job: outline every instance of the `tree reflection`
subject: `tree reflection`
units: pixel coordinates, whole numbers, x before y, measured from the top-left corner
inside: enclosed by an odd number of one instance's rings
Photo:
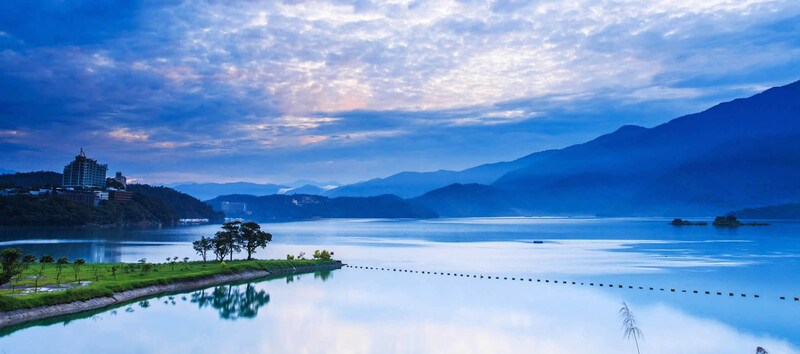
[[[330,270],[322,270],[318,271],[315,271],[314,274],[314,278],[316,279],[318,278],[322,280],[323,282],[328,280],[331,277],[332,273]]]
[[[236,320],[240,318],[254,318],[257,314],[259,308],[269,302],[270,296],[264,290],[257,291],[252,283],[244,286],[216,286],[210,294],[204,290],[193,293],[191,303],[197,303],[199,308],[210,306],[210,307],[218,310],[221,318],[228,320]]]

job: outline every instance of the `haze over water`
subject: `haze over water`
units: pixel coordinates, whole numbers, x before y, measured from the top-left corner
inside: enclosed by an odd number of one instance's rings
[[[348,268],[329,272],[286,277],[150,299],[70,321],[36,325],[0,337],[0,350],[8,353],[53,351],[52,343],[70,343],[59,347],[60,352],[222,352],[234,348],[251,352],[563,352],[635,352],[634,343],[624,340],[617,312],[625,300],[637,317],[644,336],[642,353],[752,353],[758,345],[774,353],[798,353],[800,333],[796,325],[800,307],[792,298],[800,295],[800,284],[792,280],[800,262],[800,222],[774,222],[772,226],[723,229],[710,226],[672,227],[666,219],[473,218],[428,220],[330,220],[264,225],[274,236],[274,242],[256,255],[265,258],[284,258],[286,254],[328,249],[348,265],[463,274],[454,276]],[[28,253],[87,258],[90,262],[132,262],[144,257],[154,263],[173,256],[197,258],[189,242],[217,231],[218,225],[155,230],[0,229],[0,246],[22,247]]]

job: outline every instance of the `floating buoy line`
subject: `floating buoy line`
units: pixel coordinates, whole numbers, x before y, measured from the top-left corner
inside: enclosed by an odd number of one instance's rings
[[[704,291],[669,288],[648,287],[618,284],[568,281],[520,277],[494,276],[489,276],[449,272],[436,272],[413,270],[394,268],[344,265],[345,268],[398,272],[431,275],[450,276],[471,278],[503,280],[522,281],[541,283],[564,284],[571,285],[604,287],[620,289],[633,289],[674,293],[686,293],[734,297],[749,298],[759,299],[761,295],[755,294],[748,295],[745,293],[739,293],[716,291]],[[800,302],[800,297],[793,297],[779,296],[780,300],[792,299],[796,302]]]

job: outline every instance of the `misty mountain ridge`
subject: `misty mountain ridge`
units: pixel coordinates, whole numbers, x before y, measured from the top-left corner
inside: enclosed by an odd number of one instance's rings
[[[369,197],[347,197],[329,198],[324,196],[299,194],[293,195],[276,195],[263,196],[243,195],[232,195],[220,196],[211,200],[207,201],[216,210],[222,210],[222,203],[244,203],[246,210],[230,211],[226,213],[228,217],[240,217],[261,222],[273,222],[327,218],[434,218],[438,215],[428,208],[408,201],[393,195],[385,195]]]
[[[299,180],[292,183],[286,184],[263,184],[247,182],[213,183],[186,183],[171,185],[172,188],[179,191],[193,196],[201,200],[209,200],[224,195],[238,194],[257,195],[288,194],[317,194],[321,195],[327,191],[337,186],[326,183],[320,183],[309,180]]]
[[[771,89],[748,98],[722,103],[702,112],[681,117],[652,128],[626,126],[588,142],[557,150],[550,150],[529,155],[514,162],[525,166],[513,169],[488,184],[491,190],[474,186],[455,188],[451,186],[426,193],[412,201],[428,206],[445,216],[496,215],[499,209],[510,215],[558,215],[562,214],[627,215],[715,214],[750,206],[789,203],[800,200],[800,108],[800,81],[788,85]]]

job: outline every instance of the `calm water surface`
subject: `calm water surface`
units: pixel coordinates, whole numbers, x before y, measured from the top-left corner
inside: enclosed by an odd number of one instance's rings
[[[399,220],[332,220],[264,225],[274,236],[274,242],[256,255],[268,259],[326,248],[335,252],[335,257],[353,265],[463,274],[459,277],[348,268],[211,288],[200,291],[159,297],[87,315],[36,324],[0,336],[0,353],[156,352],[161,353],[222,352],[432,352],[636,353],[634,343],[624,339],[617,312],[623,300],[630,304],[644,334],[641,353],[753,353],[758,345],[774,353],[800,353],[800,303],[792,300],[800,294],[800,223],[775,221],[772,226],[721,229],[710,226],[671,227],[666,219],[589,219],[475,218],[419,221]],[[135,261],[144,257],[155,263],[172,256],[197,258],[189,243],[203,235],[212,236],[218,225],[155,230],[0,229],[0,247],[21,247],[28,253],[87,258],[91,262]],[[469,278],[465,275],[503,276],[509,280]]]

